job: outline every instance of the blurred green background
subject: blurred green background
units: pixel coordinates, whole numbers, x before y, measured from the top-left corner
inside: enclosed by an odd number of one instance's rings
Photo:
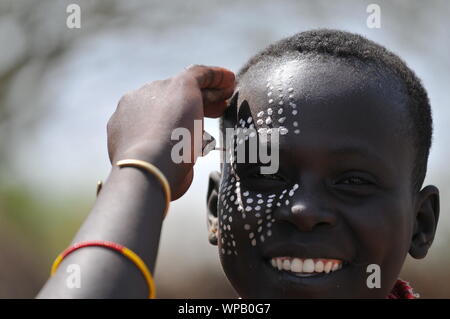
[[[435,130],[426,183],[437,185],[441,192],[441,217],[436,240],[427,258],[419,261],[408,258],[402,274],[424,298],[450,298],[450,275],[448,197],[450,193],[450,172],[448,165],[450,139],[448,98],[450,37],[450,2],[446,1],[185,1],[178,0],[166,1],[52,1],[0,0],[0,298],[33,298],[47,278],[52,259],[70,242],[94,202],[96,180],[106,178],[110,166],[106,149],[106,123],[122,94],[152,80],[169,77],[192,63],[224,66],[236,71],[252,55],[272,42],[297,32],[318,27],[338,28],[362,34],[384,45],[404,58],[423,81],[432,102]],[[221,269],[216,249],[207,243],[205,201],[208,172],[220,169],[217,153],[200,160],[192,187],[184,197],[174,203],[164,226],[158,262],[155,274],[159,297],[190,298],[236,297]],[[81,6],[81,29],[69,29],[66,25],[66,8],[71,2]],[[381,29],[371,29],[366,26],[367,6],[371,2],[381,6]],[[218,137],[217,120],[207,120],[205,129]]]

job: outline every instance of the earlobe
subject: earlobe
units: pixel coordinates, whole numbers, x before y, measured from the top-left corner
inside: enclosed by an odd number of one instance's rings
[[[210,173],[209,178],[208,188],[207,195],[207,218],[208,236],[209,242],[213,245],[217,245],[218,237],[218,196],[220,181],[221,176],[219,172],[215,171]]]
[[[439,216],[439,191],[436,186],[429,185],[422,189],[418,194],[416,215],[413,235],[411,245],[409,252],[413,258],[420,259],[425,257],[434,239]]]

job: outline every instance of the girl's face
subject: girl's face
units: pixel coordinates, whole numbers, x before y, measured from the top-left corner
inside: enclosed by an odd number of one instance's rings
[[[251,69],[241,80],[238,88],[236,128],[276,128],[286,133],[279,136],[279,171],[270,175],[261,174],[257,163],[224,163],[217,197],[218,223],[217,241],[221,260],[225,273],[242,298],[347,298],[358,297],[385,298],[393,286],[410,247],[415,224],[414,198],[411,189],[411,175],[414,153],[402,123],[407,121],[403,95],[397,81],[389,76],[370,77],[370,71],[334,61],[284,61],[260,71]],[[376,283],[379,277],[380,288],[369,288],[367,282]]]

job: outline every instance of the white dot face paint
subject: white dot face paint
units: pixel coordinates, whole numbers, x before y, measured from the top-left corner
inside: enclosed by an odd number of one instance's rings
[[[221,237],[219,241],[219,251],[225,255],[237,256],[241,245],[248,245],[255,247],[264,242],[271,241],[272,232],[277,216],[274,212],[280,209],[290,210],[289,206],[293,204],[293,199],[300,186],[296,184],[286,189],[267,193],[257,192],[250,189],[246,189],[245,184],[240,185],[239,178],[236,172],[236,163],[224,164],[223,178],[219,193],[219,232]],[[281,67],[268,80],[266,86],[266,94],[264,98],[267,102],[268,106],[267,110],[261,110],[257,113],[239,120],[235,128],[237,133],[240,128],[244,133],[251,128],[256,129],[260,135],[263,131],[269,133],[276,129],[283,136],[290,134],[300,134],[300,113],[301,105],[295,99],[296,93],[293,84],[293,70]],[[244,138],[236,138],[236,144],[243,144]],[[235,150],[230,150],[230,156],[236,158]],[[236,236],[237,231],[244,232],[245,236]],[[255,137],[257,133],[251,132],[249,137]]]

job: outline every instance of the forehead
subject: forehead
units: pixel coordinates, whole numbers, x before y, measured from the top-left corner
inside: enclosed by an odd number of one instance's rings
[[[310,154],[314,151],[322,152],[344,148],[360,148],[370,151],[386,161],[386,165],[392,167],[404,165],[412,155],[409,138],[404,129],[408,122],[407,112],[405,111],[406,97],[402,83],[394,76],[370,66],[356,65],[334,59],[296,59],[270,63],[249,71],[239,80],[238,91],[238,117],[244,118],[251,115],[257,127],[267,127],[267,117],[272,127],[286,126],[288,133],[280,139],[280,148],[295,151],[303,150]],[[280,124],[279,119],[284,117],[284,121]]]

